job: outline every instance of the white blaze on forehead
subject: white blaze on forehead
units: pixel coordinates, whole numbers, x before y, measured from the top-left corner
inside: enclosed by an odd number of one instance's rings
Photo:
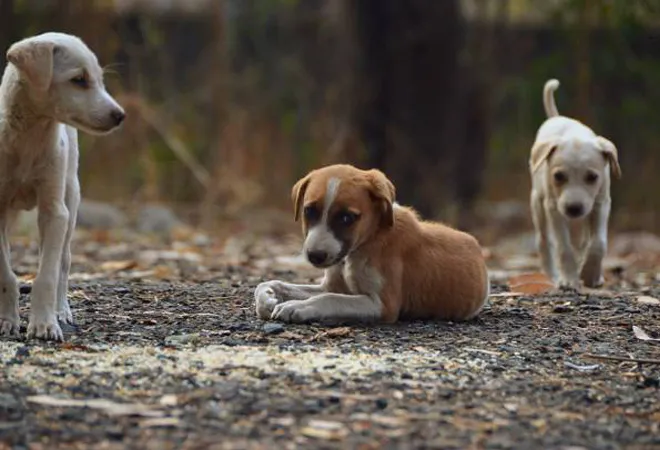
[[[333,177],[328,180],[327,185],[326,192],[324,200],[324,207],[321,222],[327,223],[329,211],[336,198],[338,190],[341,180]]]
[[[307,252],[321,251],[325,252],[329,255],[329,259],[333,259],[339,255],[342,249],[342,244],[333,234],[329,226],[329,211],[336,198],[341,179],[334,178],[330,178],[327,183],[322,214],[320,221],[309,229],[304,245],[304,251]]]

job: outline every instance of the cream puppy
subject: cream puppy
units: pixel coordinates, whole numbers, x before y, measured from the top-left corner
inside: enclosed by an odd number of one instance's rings
[[[299,285],[276,281],[261,283],[255,291],[256,311],[259,318],[299,323],[311,321],[349,321],[393,323],[400,319],[438,319],[461,320],[470,319],[479,313],[488,297],[489,280],[481,249],[476,238],[438,223],[421,221],[413,210],[394,203],[395,188],[382,172],[375,170],[364,171],[348,165],[332,165],[313,171],[294,185],[292,193],[296,221],[301,217],[305,238],[303,250],[310,263],[326,272],[321,285]]]
[[[38,224],[40,240],[39,267],[32,289],[28,336],[61,341],[63,336],[58,319],[72,324],[73,320],[67,299],[68,281],[71,259],[70,245],[80,199],[78,176],[78,144],[76,128],[95,134],[103,134],[116,128],[124,120],[124,111],[105,90],[102,71],[95,56],[79,38],[61,33],[47,33],[16,42],[7,52],[8,63],[0,87],[0,253],[0,335],[10,336],[19,334],[18,283],[10,265],[10,250],[8,235],[12,220],[20,209],[38,208]]]
[[[597,135],[581,122],[558,114],[553,94],[559,85],[558,80],[548,80],[544,88],[543,99],[547,118],[538,131],[529,162],[532,181],[531,208],[542,269],[558,286],[578,288],[582,282],[590,288],[603,284],[602,261],[607,249],[607,230],[611,205],[610,188],[610,172],[618,179],[621,175],[616,147],[609,140]]]

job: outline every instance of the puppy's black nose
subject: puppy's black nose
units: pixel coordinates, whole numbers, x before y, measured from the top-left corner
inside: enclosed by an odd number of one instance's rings
[[[117,110],[113,110],[110,114],[111,117],[114,122],[117,126],[121,124],[124,121],[125,117],[125,113],[118,109]]]
[[[575,204],[570,204],[566,206],[566,212],[569,217],[571,217],[575,218],[579,217],[583,214],[584,210],[583,205],[579,203],[573,203]]]
[[[323,251],[308,251],[307,256],[308,260],[314,265],[318,265],[322,264],[327,261],[328,256],[327,252]]]

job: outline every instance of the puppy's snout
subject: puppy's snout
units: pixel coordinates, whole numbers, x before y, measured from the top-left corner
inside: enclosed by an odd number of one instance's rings
[[[584,206],[580,203],[571,203],[566,206],[565,210],[567,215],[572,218],[577,218],[583,215],[584,211]]]
[[[328,257],[328,253],[324,251],[308,251],[307,253],[307,257],[311,264],[315,265],[316,266],[324,264],[327,261]]]
[[[124,120],[126,115],[124,111],[120,109],[115,109],[111,111],[110,116],[115,126],[119,126]]]

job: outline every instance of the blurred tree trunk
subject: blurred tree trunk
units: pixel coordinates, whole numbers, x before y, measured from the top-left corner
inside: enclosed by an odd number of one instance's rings
[[[15,2],[14,0],[0,0],[0,43],[3,54],[16,39],[14,8]],[[3,61],[0,67],[4,67],[5,63],[4,58],[2,58]]]
[[[436,216],[448,191],[460,202],[459,209],[469,208],[479,189],[487,136],[483,102],[483,90],[470,72],[473,68],[461,66],[460,55],[465,43],[466,26],[458,0],[429,1],[425,0],[355,0],[348,3],[354,8],[357,42],[361,54],[356,94],[359,99],[356,116],[356,125],[367,152],[367,165],[387,170],[397,188],[399,201],[414,205],[425,216]]]
[[[582,0],[579,9],[578,21],[576,25],[575,38],[575,53],[577,72],[577,87],[578,91],[577,100],[577,117],[581,120],[587,123],[591,123],[590,110],[591,65],[590,58],[590,43],[594,8],[594,3],[590,0]]]

